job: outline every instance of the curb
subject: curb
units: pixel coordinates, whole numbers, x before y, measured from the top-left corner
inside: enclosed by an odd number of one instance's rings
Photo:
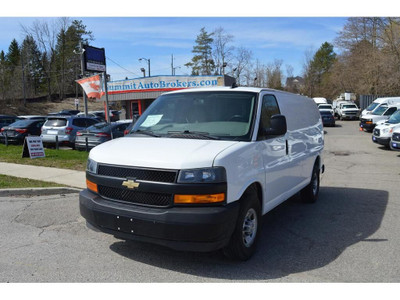
[[[17,196],[35,196],[48,195],[63,194],[78,193],[83,190],[82,189],[74,188],[58,187],[55,187],[51,188],[27,188],[5,189],[0,189],[0,197]]]

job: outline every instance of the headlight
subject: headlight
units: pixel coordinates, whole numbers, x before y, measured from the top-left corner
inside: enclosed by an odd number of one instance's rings
[[[221,167],[215,167],[213,168],[192,169],[188,170],[181,170],[178,177],[178,183],[217,183],[226,182],[226,172],[225,168]]]
[[[89,158],[88,159],[87,164],[87,168],[86,170],[91,173],[96,174],[97,174],[97,166],[98,166],[97,162]]]

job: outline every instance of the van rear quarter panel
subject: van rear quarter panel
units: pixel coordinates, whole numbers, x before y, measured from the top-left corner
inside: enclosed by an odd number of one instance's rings
[[[288,131],[287,136],[290,160],[297,160],[301,167],[304,181],[302,185],[306,185],[310,182],[312,170],[317,156],[321,156],[320,167],[323,163],[321,154],[324,146],[324,137],[322,121],[319,111],[317,107],[312,99],[304,96],[296,95],[284,92],[277,92],[276,95],[281,112],[286,118]]]
[[[293,161],[295,160],[301,170],[299,173],[303,174],[302,182],[299,186],[293,187],[290,193],[284,195],[288,198],[310,182],[311,178],[312,169],[317,156],[321,155],[324,142],[322,121],[317,107],[313,100],[309,98],[279,91],[267,90],[267,94],[272,94],[277,98],[279,107],[282,115],[286,116],[288,132],[285,137],[287,138],[289,149],[289,160]],[[222,166],[226,168],[228,185],[227,198],[228,203],[238,200],[249,186],[254,183],[260,184],[263,191],[263,213],[265,213],[283,201],[278,201],[272,205],[266,203],[266,194],[265,183],[267,176],[261,153],[262,149],[261,143],[254,140],[251,142],[240,142],[219,153],[216,157],[213,164],[215,166]],[[256,128],[258,127],[260,114],[260,102],[257,117]],[[288,160],[283,159],[281,167],[284,175],[285,164]]]

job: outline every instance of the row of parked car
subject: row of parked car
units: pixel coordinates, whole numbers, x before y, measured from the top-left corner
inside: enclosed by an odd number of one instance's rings
[[[324,126],[335,126],[335,119],[344,120],[355,120],[359,118],[359,113],[360,111],[356,104],[352,101],[340,100],[336,100],[330,105],[325,98],[317,97],[319,98],[313,98],[318,107],[321,115],[322,121]]]
[[[30,135],[41,136],[45,147],[67,146],[81,150],[94,148],[95,146],[111,139],[121,137],[128,133],[129,129],[133,126],[133,120],[119,120],[119,114],[113,113],[110,118],[111,123],[104,122],[104,112],[91,112],[87,115],[78,111],[68,111],[64,110],[57,113],[51,113],[46,116],[14,116],[0,115],[0,142],[22,144],[26,136]]]

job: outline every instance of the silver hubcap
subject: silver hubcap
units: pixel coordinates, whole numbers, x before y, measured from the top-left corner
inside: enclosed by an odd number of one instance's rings
[[[243,242],[246,247],[249,247],[254,243],[256,235],[258,223],[257,225],[257,215],[254,209],[250,208],[252,209],[249,209],[244,219],[243,226],[242,234]]]

